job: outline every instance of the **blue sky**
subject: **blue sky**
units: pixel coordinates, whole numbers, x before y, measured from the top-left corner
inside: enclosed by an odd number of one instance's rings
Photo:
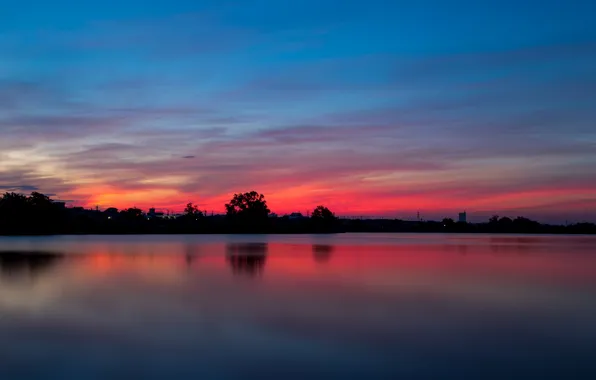
[[[255,188],[265,193],[272,204],[283,212],[325,203],[342,214],[379,214],[406,217],[419,209],[436,217],[466,208],[481,218],[493,212],[529,215],[544,219],[596,219],[596,125],[596,28],[593,21],[596,6],[587,1],[451,1],[259,1],[124,1],[114,2],[31,1],[26,3],[0,1],[0,172],[0,190],[36,189],[79,204],[108,206],[125,202],[175,208],[193,198],[217,212],[231,193]]]

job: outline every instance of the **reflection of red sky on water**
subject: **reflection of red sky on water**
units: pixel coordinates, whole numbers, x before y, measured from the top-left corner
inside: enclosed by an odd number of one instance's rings
[[[507,276],[514,280],[535,279],[551,282],[575,284],[596,284],[596,257],[588,254],[566,255],[560,252],[542,252],[533,246],[525,250],[519,246],[483,246],[463,245],[427,246],[423,245],[373,246],[354,246],[342,245],[331,247],[318,245],[320,257],[315,257],[316,253],[312,246],[303,244],[295,245],[270,243],[267,248],[267,258],[263,275],[270,278],[309,279],[318,277],[354,275],[362,277],[381,276],[420,275],[421,278],[448,277],[475,279]],[[183,249],[173,249],[167,254],[104,253],[99,252],[76,257],[76,267],[92,275],[135,274],[162,276],[176,276],[182,271],[211,270],[216,271],[227,270],[225,244],[216,244],[196,255],[186,255]]]
[[[476,278],[480,277],[509,276],[521,280],[528,278],[574,284],[596,284],[596,258],[591,255],[566,255],[558,253],[541,253],[533,249],[524,254],[520,254],[517,247],[508,249],[501,247],[497,254],[491,247],[479,246],[445,246],[440,248],[422,245],[418,246],[363,247],[355,246],[339,246],[334,249],[327,262],[318,263],[311,258],[294,258],[287,255],[281,255],[268,261],[266,271],[273,273],[287,273],[295,275],[318,275],[323,269],[325,274],[394,275],[402,273]],[[278,250],[270,249],[272,256]]]
[[[88,271],[93,274],[112,274],[149,273],[171,272],[187,267],[188,263],[186,257],[181,255],[171,255],[167,254],[161,255],[123,254],[99,253],[81,255],[75,259],[77,267]],[[221,258],[213,257],[201,257],[200,261],[204,264],[209,263],[210,266],[221,261]],[[193,260],[199,260],[196,256]],[[221,266],[226,265],[223,262]]]

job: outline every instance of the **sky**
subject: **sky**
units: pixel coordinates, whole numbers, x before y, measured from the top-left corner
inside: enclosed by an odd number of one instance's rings
[[[457,1],[306,0],[291,2],[271,0],[195,0],[86,2],[32,0],[27,2],[0,1],[0,191],[41,192],[79,207],[155,207],[179,212],[190,200],[209,212],[221,212],[234,193],[255,190],[264,194],[272,211],[280,214],[310,210],[322,203],[341,216],[365,216],[443,218],[465,210],[478,221],[493,214],[530,217],[543,221],[596,221],[596,23],[596,3],[587,1]]]

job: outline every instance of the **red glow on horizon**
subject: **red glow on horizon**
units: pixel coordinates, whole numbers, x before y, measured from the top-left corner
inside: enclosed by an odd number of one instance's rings
[[[388,190],[368,192],[364,189],[357,188],[346,190],[320,190],[313,186],[301,186],[278,189],[263,188],[269,207],[273,213],[280,215],[296,212],[307,213],[319,205],[325,205],[340,216],[376,216],[397,217],[404,214],[414,215],[418,212],[445,212],[449,215],[456,211],[511,210],[542,207],[550,212],[558,210],[553,204],[565,204],[564,212],[585,212],[587,203],[581,200],[588,199],[596,199],[596,188],[591,187],[579,188],[552,187],[504,192],[495,194],[484,194],[481,190],[474,196],[462,195],[455,192],[437,190],[418,194],[406,195],[400,194],[394,195]],[[113,207],[120,209],[136,207],[146,210],[154,207],[163,211],[168,210],[174,213],[182,212],[188,201],[197,204],[200,210],[217,214],[224,213],[224,206],[232,197],[234,193],[204,196],[199,193],[185,193],[174,189],[162,188],[135,190],[98,185],[86,187],[82,186],[71,193],[63,196],[83,200],[72,205],[94,208],[98,206],[102,209]],[[254,190],[259,191],[259,187],[255,185]],[[588,204],[596,207],[596,202]]]

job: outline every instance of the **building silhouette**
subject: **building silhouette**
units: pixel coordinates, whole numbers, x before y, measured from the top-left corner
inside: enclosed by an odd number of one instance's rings
[[[467,214],[464,210],[464,212],[459,213],[458,220],[458,222],[463,223],[467,223]]]

